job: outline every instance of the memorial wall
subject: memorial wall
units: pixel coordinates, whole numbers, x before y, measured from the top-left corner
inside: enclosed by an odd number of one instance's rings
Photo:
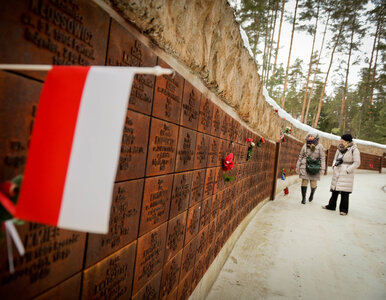
[[[249,158],[247,137],[259,141],[261,137],[226,108],[212,100],[210,93],[197,88],[194,77],[185,78],[177,72],[171,76],[136,75],[129,101],[111,210],[109,233],[105,235],[76,232],[29,222],[16,226],[27,252],[22,258],[13,247],[15,271],[12,275],[8,267],[7,245],[4,237],[0,243],[0,296],[5,299],[187,299],[240,222],[262,201],[275,196],[276,179],[285,168],[289,177],[303,143],[288,136],[285,143],[269,140],[254,148]],[[141,33],[120,24],[98,5],[88,0],[21,0],[8,2],[0,12],[0,63],[35,64],[139,66],[160,66],[169,68],[170,64],[158,55],[161,50],[155,45],[145,45],[138,37]],[[23,173],[39,98],[46,72],[26,72],[0,71],[0,183]],[[234,167],[224,175],[223,160],[232,152]]]

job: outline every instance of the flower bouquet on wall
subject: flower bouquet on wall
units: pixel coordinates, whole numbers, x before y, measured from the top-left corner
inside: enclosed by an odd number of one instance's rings
[[[223,162],[222,167],[224,171],[223,175],[224,181],[228,182],[231,181],[235,180],[236,179],[232,176],[227,174],[227,170],[228,171],[232,170],[234,166],[234,162],[232,161],[233,157],[233,153],[231,153],[223,159]]]

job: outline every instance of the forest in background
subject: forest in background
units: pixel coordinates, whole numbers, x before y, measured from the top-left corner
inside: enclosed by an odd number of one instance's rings
[[[283,108],[295,118],[307,124],[323,131],[339,135],[348,132],[356,138],[386,144],[385,55],[385,34],[384,25],[386,0],[288,0],[237,0],[229,1],[235,12],[236,19],[247,34],[250,46],[257,63],[260,77],[269,94]],[[307,57],[298,57],[292,52],[293,44],[303,42],[294,40],[295,32],[301,32],[311,37],[310,52]],[[286,54],[281,47],[283,20],[291,25],[292,29],[289,50]],[[368,53],[360,49],[365,37],[371,37]],[[356,74],[351,74],[354,65],[362,66]],[[278,62],[278,56],[287,56],[285,64]],[[286,9],[291,1],[293,9]],[[356,81],[349,79],[355,75]]]

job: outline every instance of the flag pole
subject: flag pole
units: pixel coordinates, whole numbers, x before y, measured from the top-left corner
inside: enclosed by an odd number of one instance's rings
[[[96,66],[99,67],[104,67],[117,69],[128,68],[133,69],[134,73],[141,74],[149,74],[158,76],[163,75],[171,75],[175,72],[171,69],[166,69],[159,66],[151,67],[131,67],[109,66]],[[49,71],[51,70],[53,66],[51,65],[26,64],[25,64],[0,64],[0,70],[15,70],[22,71],[20,70],[27,71]]]

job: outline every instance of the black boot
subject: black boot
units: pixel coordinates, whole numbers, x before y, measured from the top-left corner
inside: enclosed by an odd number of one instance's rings
[[[316,186],[315,188],[311,188],[311,193],[309,197],[309,201],[310,203],[313,199],[314,194],[316,189]]]
[[[306,204],[306,198],[307,186],[301,186],[302,198],[301,204],[302,202],[302,204]]]

